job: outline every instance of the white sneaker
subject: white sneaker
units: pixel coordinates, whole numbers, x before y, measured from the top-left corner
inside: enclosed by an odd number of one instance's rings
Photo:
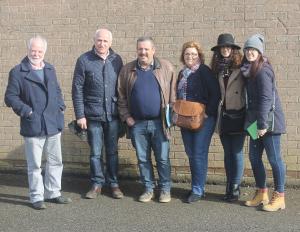
[[[139,201],[142,202],[146,203],[147,202],[151,201],[151,200],[153,197],[153,191],[149,192],[151,191],[147,191],[145,192],[139,197]]]
[[[171,196],[170,192],[161,191],[159,199],[160,204],[161,203],[167,203],[171,201]]]

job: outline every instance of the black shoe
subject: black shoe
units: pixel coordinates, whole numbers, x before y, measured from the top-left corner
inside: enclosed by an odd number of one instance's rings
[[[224,201],[228,201],[228,198],[229,200],[231,193],[230,195],[231,187],[231,183],[227,183],[226,186],[226,190],[225,194],[223,198]]]
[[[228,197],[226,200],[226,201],[231,202],[238,201],[240,196],[240,185],[238,184],[233,184],[231,187],[229,196]]]
[[[72,202],[73,201],[69,198],[61,196],[55,198],[49,199],[47,201],[58,204],[68,204]]]
[[[37,210],[41,210],[46,209],[46,205],[45,205],[44,201],[37,201],[39,202],[34,202],[32,205],[33,208]]]
[[[187,199],[186,203],[187,201],[187,203],[191,203],[199,201],[203,196],[204,195],[200,195],[192,193],[191,193]]]

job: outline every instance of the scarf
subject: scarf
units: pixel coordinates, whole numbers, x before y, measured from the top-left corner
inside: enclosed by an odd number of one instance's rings
[[[242,74],[243,74],[244,77],[249,78],[250,76],[251,67],[251,63],[249,62],[245,62],[241,67],[240,69]]]
[[[223,78],[227,78],[227,80],[230,76],[232,72],[232,59],[230,58],[222,58],[218,60],[218,72],[221,73],[221,74]]]
[[[178,99],[181,99],[186,100],[186,98],[187,92],[186,94],[187,87],[187,83],[188,77],[198,69],[200,65],[200,60],[198,60],[197,63],[190,68],[189,69],[186,65],[182,70],[182,77],[179,82],[178,84],[177,91],[177,95]]]

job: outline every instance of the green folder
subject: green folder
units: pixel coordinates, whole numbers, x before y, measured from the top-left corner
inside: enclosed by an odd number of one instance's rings
[[[247,130],[252,139],[254,140],[258,139],[258,132],[257,125],[257,121],[254,121],[248,128],[247,126]]]

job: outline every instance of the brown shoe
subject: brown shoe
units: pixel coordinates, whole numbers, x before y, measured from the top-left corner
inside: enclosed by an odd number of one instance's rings
[[[262,188],[264,189],[257,189],[254,196],[252,200],[249,200],[245,202],[245,205],[250,207],[254,207],[258,206],[262,204],[263,205],[267,205],[269,203],[268,190],[267,188]]]
[[[285,209],[285,200],[284,193],[280,193],[276,191],[274,191],[272,195],[272,198],[269,204],[263,206],[262,210],[271,212],[273,211],[277,211],[281,209]]]
[[[111,189],[112,193],[112,197],[116,199],[121,199],[125,196],[124,195],[120,189],[118,188],[120,187],[112,187]]]
[[[97,198],[98,195],[101,194],[101,187],[92,187],[89,192],[87,192],[85,197],[88,199],[93,199]]]

